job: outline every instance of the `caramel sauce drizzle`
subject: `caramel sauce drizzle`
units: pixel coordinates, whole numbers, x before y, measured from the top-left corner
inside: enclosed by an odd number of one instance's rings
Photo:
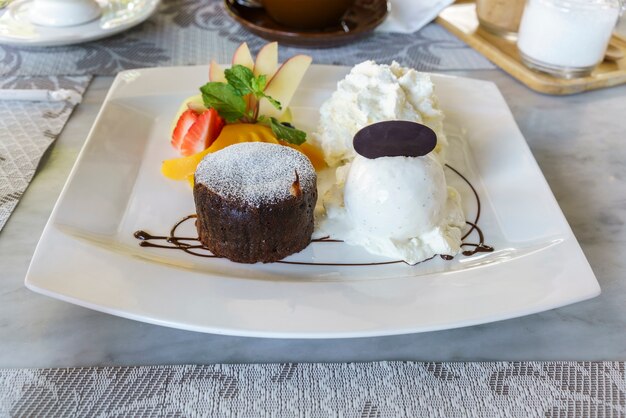
[[[171,229],[169,235],[163,236],[153,235],[143,230],[138,230],[133,234],[135,238],[141,241],[138,245],[145,247],[180,250],[195,256],[210,258],[222,258],[211,253],[210,250],[201,243],[199,237],[179,237],[176,232],[179,227],[184,223],[192,219],[196,219],[198,215],[194,214],[183,218],[174,225]],[[494,252],[494,248],[484,243],[484,235],[478,224],[481,213],[481,202],[476,190],[469,180],[458,171],[446,163],[445,166],[451,170],[467,183],[476,198],[477,204],[477,213],[473,222],[465,221],[471,228],[463,235],[462,240],[465,240],[472,232],[476,231],[478,238],[478,243],[468,242],[462,242],[461,246],[471,248],[461,252],[463,256],[471,256],[478,253]],[[298,265],[337,266],[368,266],[406,263],[402,260],[368,263],[334,263],[312,262],[302,262],[279,260],[274,263]],[[310,243],[335,243],[344,242],[341,240],[333,239],[329,236],[325,236],[317,239],[312,239]],[[451,260],[455,257],[448,255],[439,255],[443,260]],[[296,174],[296,182],[298,182],[297,173]],[[423,261],[428,261],[432,258]]]

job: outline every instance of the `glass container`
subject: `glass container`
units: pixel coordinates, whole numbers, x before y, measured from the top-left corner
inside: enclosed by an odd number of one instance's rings
[[[530,68],[548,73],[557,77],[568,78],[588,76],[603,59],[611,36],[623,7],[623,0],[529,0],[522,18],[517,45],[523,62]]]
[[[526,2],[526,0],[476,0],[476,10],[478,19],[482,28],[491,33],[498,36],[509,39],[516,39],[521,19]]]

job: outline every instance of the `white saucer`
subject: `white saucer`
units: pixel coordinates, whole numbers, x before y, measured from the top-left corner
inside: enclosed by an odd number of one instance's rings
[[[28,4],[29,18],[32,23],[42,26],[63,27],[82,25],[92,21],[100,17],[102,12],[100,4],[93,0],[34,0]]]
[[[75,44],[104,38],[124,31],[145,21],[156,9],[161,0],[97,0],[103,10],[100,18],[80,25],[61,27],[40,26],[32,23],[29,18],[29,12],[34,0],[20,0],[12,3],[6,12],[0,16],[0,44],[19,46],[57,46]]]

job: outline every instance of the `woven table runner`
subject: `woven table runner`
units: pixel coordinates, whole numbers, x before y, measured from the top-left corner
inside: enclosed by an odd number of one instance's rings
[[[0,230],[1,230],[33,177],[40,161],[45,152],[61,132],[76,105],[68,102],[46,102],[0,101]],[[55,90],[60,88],[67,89],[72,89],[82,95],[91,79],[88,75],[75,77],[12,77],[0,78],[0,89],[6,89],[15,88],[19,89],[30,88]]]
[[[379,363],[229,365],[0,370],[0,416],[83,416],[96,417],[145,416],[281,416],[285,417],[308,416],[322,417],[337,416],[370,418],[391,417],[451,417],[456,416],[501,417],[626,417],[626,382],[624,362],[527,362],[447,363],[381,362]]]
[[[254,53],[266,41],[246,31],[227,14],[221,0],[164,0],[155,15],[143,24],[120,35],[99,41],[72,46],[45,48],[20,48],[0,45],[0,75],[113,75],[124,69],[145,67],[207,64],[212,59],[222,62],[230,62],[233,51],[239,43],[246,41]],[[280,54],[281,59],[303,52],[313,56],[314,63],[352,65],[367,59],[389,62],[395,59],[403,64],[422,70],[489,69],[495,67],[486,59],[438,25],[432,23],[414,34],[382,33],[378,32],[366,38],[342,47],[315,50],[281,47]]]

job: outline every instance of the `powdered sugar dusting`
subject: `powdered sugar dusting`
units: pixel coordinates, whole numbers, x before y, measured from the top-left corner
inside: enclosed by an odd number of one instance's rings
[[[296,178],[296,171],[299,178],[300,186],[304,192],[316,188],[316,174],[312,165],[306,156],[300,152],[287,146],[258,142],[250,142],[232,145],[222,150],[207,155],[198,166],[195,173],[195,181],[204,185],[225,198],[242,201],[250,205],[257,207],[263,204],[276,203],[291,197],[291,188]]]

